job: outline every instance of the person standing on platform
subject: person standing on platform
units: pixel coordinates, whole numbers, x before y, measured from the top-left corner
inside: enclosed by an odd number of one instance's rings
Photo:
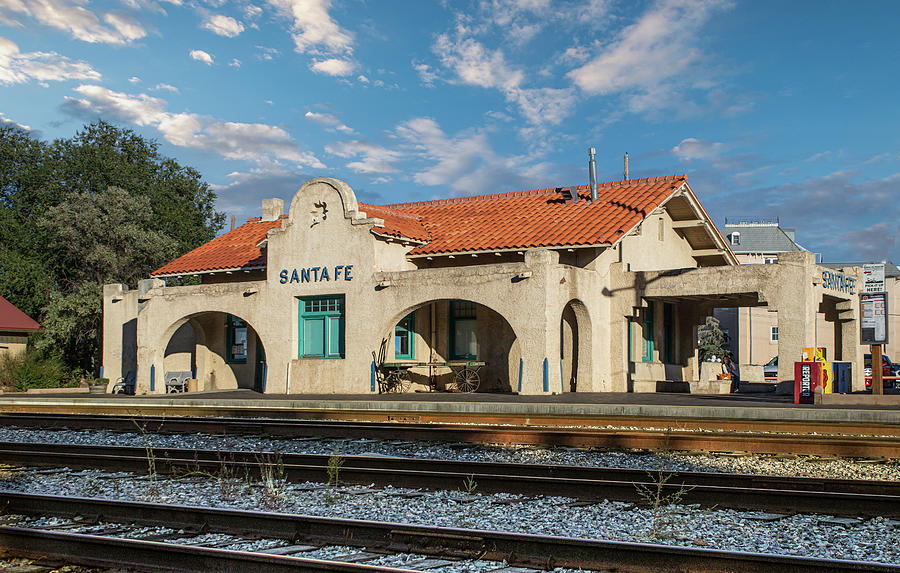
[[[730,391],[731,393],[735,393],[739,392],[739,385],[740,383],[738,370],[736,364],[732,361],[730,357],[726,355],[722,359],[723,372],[730,375],[731,384]]]

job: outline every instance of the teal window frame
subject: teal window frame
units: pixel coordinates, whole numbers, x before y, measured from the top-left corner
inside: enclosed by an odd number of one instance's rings
[[[395,359],[413,360],[415,357],[415,310],[399,321],[395,327]],[[407,352],[400,351],[403,338],[406,338]]]
[[[248,355],[249,331],[247,324],[241,319],[230,314],[226,316],[226,364],[246,364]],[[244,347],[244,351],[243,355],[234,354],[234,342],[237,337],[236,334],[239,329],[243,329]]]
[[[298,297],[298,357],[302,359],[343,359],[345,355],[345,315],[346,311],[345,296],[341,295],[325,295],[305,297]]]
[[[655,337],[654,328],[654,322],[655,306],[653,301],[648,301],[648,305],[642,320],[642,351],[641,362],[653,362],[654,356]]]
[[[477,316],[475,302],[454,300],[450,302],[450,330],[449,334],[450,342],[450,352],[451,360],[477,360]],[[471,354],[463,352],[457,352],[456,331],[458,323],[462,323],[474,328],[476,343],[476,354]]]

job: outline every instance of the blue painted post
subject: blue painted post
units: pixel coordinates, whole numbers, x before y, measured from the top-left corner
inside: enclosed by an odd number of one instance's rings
[[[549,392],[549,363],[548,358],[545,357],[543,364],[543,392]]]
[[[104,369],[103,365],[101,365],[99,371],[99,378],[101,378],[101,380],[104,376],[103,375]]]
[[[376,389],[376,366],[374,361],[372,360],[370,370],[370,391],[375,393]]]
[[[264,363],[264,367],[262,385],[262,393],[265,393],[266,389],[267,375],[268,366],[267,363]]]
[[[520,357],[519,367],[518,380],[518,391],[520,394],[522,390],[523,376],[523,369],[524,363],[523,358]]]
[[[560,363],[560,371],[561,389],[561,393],[565,393],[565,386],[563,376],[563,361],[561,358]]]
[[[150,374],[150,391],[153,392],[155,391],[155,365],[151,365]]]

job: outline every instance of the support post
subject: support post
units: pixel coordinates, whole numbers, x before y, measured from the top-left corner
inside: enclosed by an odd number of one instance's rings
[[[872,382],[871,386],[873,395],[879,395],[883,394],[883,377],[882,354],[882,347],[879,343],[871,346],[872,368]]]

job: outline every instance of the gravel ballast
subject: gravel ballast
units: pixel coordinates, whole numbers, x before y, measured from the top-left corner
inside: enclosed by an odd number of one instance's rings
[[[372,440],[294,439],[276,439],[260,437],[234,436],[122,433],[100,430],[40,430],[0,426],[0,441],[67,444],[72,445],[115,445],[137,447],[173,448],[314,454],[328,455],[337,450],[342,455],[368,455],[484,462],[544,464],[596,467],[616,467],[653,470],[689,471],[845,479],[900,481],[900,462],[896,460],[855,460],[842,458],[809,456],[698,454],[674,452],[655,453],[647,452],[590,450],[573,448],[545,448],[526,446],[500,446],[447,443]]]
[[[56,495],[94,497],[301,514],[428,525],[637,542],[654,542],[683,546],[837,559],[848,559],[900,564],[900,522],[879,518],[854,520],[818,515],[779,516],[722,509],[709,510],[691,506],[674,505],[659,508],[658,512],[615,501],[580,506],[572,499],[552,496],[525,498],[508,494],[482,495],[475,491],[443,491],[425,492],[389,487],[372,491],[363,486],[328,488],[313,483],[291,484],[278,480],[267,485],[238,479],[192,478],[170,479],[94,470],[6,470],[0,480],[0,489]]]

